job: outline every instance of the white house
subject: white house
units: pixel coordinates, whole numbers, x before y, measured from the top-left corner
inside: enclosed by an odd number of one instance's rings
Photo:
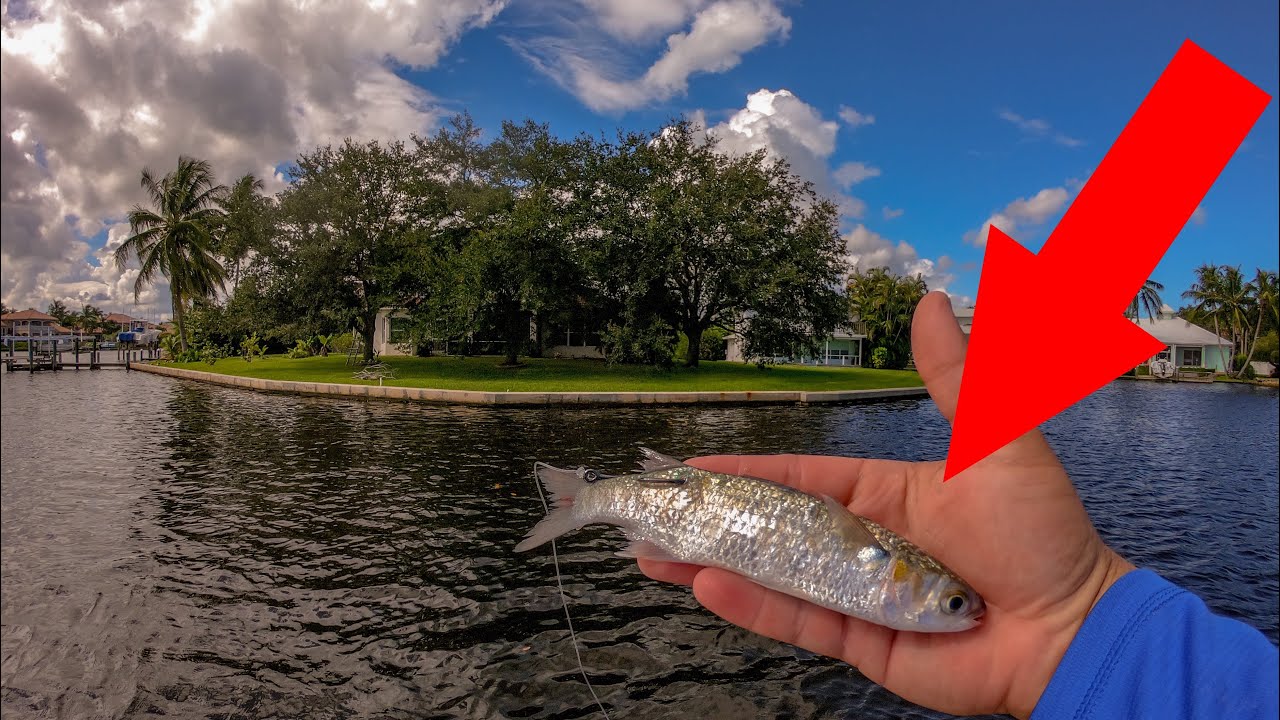
[[[1176,367],[1201,367],[1221,372],[1228,372],[1233,354],[1233,344],[1210,331],[1176,316],[1172,308],[1166,305],[1155,319],[1130,319],[1143,330],[1165,344],[1166,348],[1148,361],[1160,359],[1169,361]]]
[[[861,367],[863,363],[863,341],[866,335],[839,328],[830,336],[824,339],[819,353],[815,355],[806,355],[800,358],[774,357],[774,362],[813,365],[832,365]],[[746,362],[743,352],[743,342],[741,337],[735,334],[726,335],[726,361]]]

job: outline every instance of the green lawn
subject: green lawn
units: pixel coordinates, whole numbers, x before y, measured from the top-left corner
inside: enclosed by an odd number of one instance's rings
[[[762,370],[753,365],[725,362],[705,362],[697,369],[678,367],[668,372],[647,367],[609,366],[602,361],[579,360],[527,359],[523,368],[500,368],[500,357],[474,357],[463,359],[452,357],[384,357],[384,361],[395,369],[396,379],[384,383],[397,386],[486,391],[568,391],[645,391],[846,390],[922,386],[917,372],[833,367],[777,366]],[[224,358],[211,366],[203,362],[164,364],[180,368],[240,376],[289,381],[362,384],[351,377],[356,368],[345,365],[345,355],[296,359],[273,355],[249,363],[240,358]]]

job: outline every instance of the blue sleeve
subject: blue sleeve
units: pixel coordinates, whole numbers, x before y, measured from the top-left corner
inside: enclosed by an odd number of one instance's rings
[[[1096,604],[1072,642],[1032,714],[1032,720],[1086,719],[1173,720],[1188,718],[1276,719],[1280,714],[1280,650],[1257,630],[1238,621],[1213,614],[1199,598],[1147,570],[1134,570],[1119,579]]]

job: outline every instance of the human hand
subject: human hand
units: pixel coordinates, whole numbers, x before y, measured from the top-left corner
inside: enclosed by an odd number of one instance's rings
[[[1086,615],[1111,585],[1134,567],[1108,548],[1099,537],[1062,466],[1040,432],[1033,430],[944,484],[944,461],[912,462],[815,456],[716,456],[688,460],[689,464],[706,470],[765,478],[817,495],[829,495],[859,514],[901,535],[952,569],[983,597],[987,610],[979,627],[958,633],[926,634],[891,630],[764,588],[736,574],[716,568],[641,560],[640,569],[655,580],[692,585],[696,600],[719,617],[757,633],[850,663],[868,678],[911,702],[954,714],[1006,713],[1028,718]],[[917,367],[933,400],[948,421],[953,421],[962,375],[965,341],[944,293],[929,293],[917,307],[911,332]]]

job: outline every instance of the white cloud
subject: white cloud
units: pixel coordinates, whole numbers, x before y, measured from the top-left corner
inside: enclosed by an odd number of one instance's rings
[[[796,174],[812,182],[819,193],[835,201],[844,215],[857,218],[865,214],[865,202],[840,190],[834,183],[828,160],[836,148],[837,123],[823,118],[818,111],[785,89],[774,91],[763,89],[748,96],[746,107],[736,112],[724,122],[708,128],[708,133],[718,139],[722,151],[744,153],[763,149],[772,157],[787,160]],[[703,117],[699,112],[693,119],[697,122]]]
[[[838,115],[850,128],[856,128],[865,125],[869,125],[875,122],[874,115],[864,114],[849,106],[841,105],[838,110]]]
[[[786,37],[792,22],[783,15],[773,0],[716,0],[708,4],[693,2],[626,3],[618,2],[586,2],[597,13],[574,25],[578,37],[546,37],[508,42],[537,68],[596,111],[623,111],[686,93],[690,77],[700,73],[721,73],[738,65],[743,54],[774,38]],[[678,19],[682,24],[692,12],[692,20],[687,30],[666,36],[662,53],[642,75],[632,78],[627,68],[616,65],[622,54],[616,43],[603,44],[589,37],[596,26],[620,39],[639,43],[656,31],[670,29]]]
[[[831,174],[840,187],[847,190],[854,185],[871,178],[877,177],[881,175],[880,169],[862,162],[848,162],[841,165]]]
[[[1197,225],[1204,225],[1207,220],[1207,215],[1202,205],[1198,205],[1189,219]]]
[[[921,275],[930,289],[943,290],[957,278],[950,271],[954,263],[950,257],[943,255],[936,260],[920,257],[915,247],[904,241],[893,242],[860,223],[844,236],[848,262],[856,270],[864,272],[879,267],[887,267],[890,271],[903,276]]]
[[[988,218],[981,227],[965,234],[964,240],[978,247],[982,247],[986,245],[989,228],[993,224],[1013,238],[1019,227],[1040,225],[1064,209],[1070,196],[1066,187],[1044,188],[1030,198],[1019,198]]]
[[[1006,108],[997,112],[998,116],[1016,126],[1026,135],[1032,137],[1049,137],[1056,143],[1069,147],[1079,147],[1083,145],[1084,141],[1054,130],[1049,122],[1040,118],[1027,118]]]
[[[292,160],[300,149],[350,136],[361,139],[400,137],[435,126],[439,114],[429,93],[395,75],[396,66],[430,67],[470,28],[485,25],[503,8],[506,0],[384,0],[374,3],[232,0],[191,5],[152,0],[109,5],[90,0],[54,0],[20,16],[6,3],[0,67],[0,189],[3,201],[3,270],[0,274],[0,295],[9,306],[45,306],[50,299],[90,296],[103,305],[132,306],[132,290],[124,276],[89,261],[88,248],[63,218],[79,218],[75,230],[90,236],[143,198],[138,179],[143,166],[167,173],[181,153],[209,159],[223,182],[250,171],[279,188],[276,165]],[[141,301],[160,310],[169,303],[163,284]]]
[[[882,215],[885,220],[891,220],[901,216],[904,214],[905,210],[900,208],[898,209],[894,209],[887,206],[882,208]]]

